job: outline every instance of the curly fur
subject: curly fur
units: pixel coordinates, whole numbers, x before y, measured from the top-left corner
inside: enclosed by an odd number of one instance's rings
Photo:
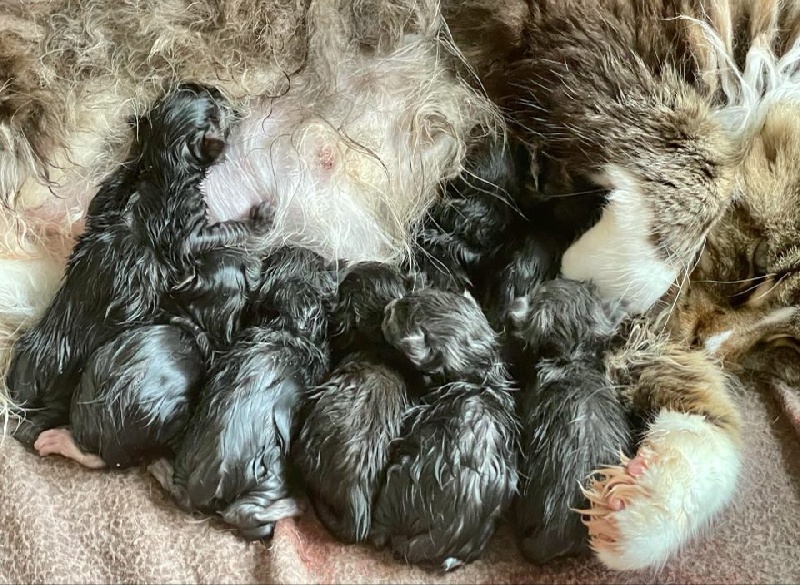
[[[432,286],[444,290],[477,292],[499,251],[510,235],[520,229],[525,219],[519,203],[529,175],[529,161],[524,147],[493,137],[477,144],[467,157],[463,172],[444,186],[444,195],[427,210],[417,234],[412,262],[415,269],[423,272]]]
[[[482,50],[480,37],[469,38],[475,20],[451,23],[453,32],[482,75],[487,90],[504,108],[515,134],[547,160],[556,193],[571,196],[570,185],[587,182],[607,194],[600,218],[566,250],[561,263],[561,275],[594,283],[605,300],[622,301],[625,310],[669,321],[670,329],[683,347],[655,341],[652,354],[627,344],[614,354],[620,363],[636,362],[646,376],[615,380],[618,370],[608,369],[611,379],[649,424],[642,447],[622,471],[636,488],[615,502],[612,488],[599,497],[610,506],[588,517],[591,546],[606,565],[624,570],[661,565],[722,507],[733,494],[739,467],[737,412],[728,395],[729,385],[707,353],[713,352],[731,367],[761,341],[780,343],[796,337],[795,234],[795,110],[792,104],[793,49],[798,29],[797,10],[791,3],[714,0],[600,0],[555,2],[537,0],[516,11],[504,7],[483,20],[484,27],[507,29],[506,42]],[[709,469],[708,473],[693,478],[691,469]]]
[[[631,311],[648,310],[666,290],[672,333],[685,347],[658,342],[645,352],[630,344],[617,354],[619,384],[630,388],[640,412],[660,418],[654,430],[676,438],[699,429],[719,445],[738,434],[735,407],[726,399],[727,385],[703,351],[685,351],[686,345],[716,354],[729,367],[745,363],[755,347],[797,340],[796,217],[797,122],[795,88],[799,12],[793,2],[732,0],[442,1],[447,27],[442,26],[432,2],[322,0],[266,2],[251,0],[141,2],[122,6],[110,0],[54,0],[50,2],[4,3],[0,14],[0,194],[16,208],[1,210],[0,289],[0,364],[6,363],[11,342],[41,313],[56,290],[73,233],[79,232],[88,194],[117,167],[133,137],[125,118],[145,112],[167,84],[188,78],[217,84],[242,108],[243,128],[263,126],[297,138],[286,151],[259,159],[259,171],[242,174],[245,191],[301,186],[327,216],[315,215],[313,205],[299,213],[291,192],[260,193],[282,210],[271,239],[290,238],[332,256],[395,258],[406,245],[398,235],[434,197],[438,180],[456,175],[466,152],[494,123],[493,108],[464,82],[473,66],[543,168],[540,192],[571,198],[581,184],[610,194],[600,219],[567,253],[564,274],[595,281],[607,299],[623,298]],[[616,539],[600,558],[621,569],[661,564],[697,527],[696,523],[675,531],[668,514],[655,514],[636,499],[628,515],[603,510],[603,528],[613,527]],[[722,499],[701,501],[700,510],[714,510],[730,494],[737,458],[727,443],[724,452],[697,451],[726,481],[709,489]],[[632,526],[677,537],[650,557],[636,556],[647,534],[621,539]],[[206,193],[218,214],[244,214],[246,200],[225,209],[208,182]],[[367,78],[366,88],[348,71],[384,73],[387,84]],[[237,134],[231,160],[233,166],[249,145],[245,136]],[[345,193],[340,213],[330,213],[339,185]],[[368,235],[361,244],[324,230]],[[322,131],[316,113],[334,121],[332,134]],[[254,143],[283,146],[287,141],[261,135]],[[350,102],[369,112],[365,117],[347,115]],[[462,68],[453,54],[461,50],[471,65]],[[364,223],[345,226],[344,213],[350,213]],[[225,199],[231,179],[215,181]],[[372,174],[376,154],[386,178]],[[295,176],[276,179],[277,173],[299,169]],[[270,101],[276,103],[276,120],[268,118]],[[687,475],[669,485],[684,489]],[[340,83],[345,99],[337,99],[335,83]],[[315,102],[315,86],[327,105]],[[659,519],[656,527],[636,517]],[[448,30],[459,44],[453,51]]]

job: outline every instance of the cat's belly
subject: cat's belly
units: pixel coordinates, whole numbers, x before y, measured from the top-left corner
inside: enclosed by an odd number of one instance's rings
[[[444,69],[429,46],[414,40],[387,58],[356,57],[350,67],[340,69],[320,90],[319,78],[297,76],[286,96],[260,100],[232,133],[224,159],[211,170],[203,186],[211,222],[244,217],[255,203],[273,201],[275,214],[274,242],[300,244],[331,258],[386,261],[398,258],[406,250],[408,229],[435,196],[441,180],[459,171],[465,133],[476,124],[476,97]],[[422,86],[414,81],[424,75],[428,82]]]
[[[390,190],[387,179],[381,175],[379,162],[349,145],[318,116],[288,101],[272,105],[268,113],[261,109],[245,119],[233,136],[225,159],[210,170],[203,187],[209,211],[209,220],[214,222],[245,217],[252,206],[263,201],[271,202],[275,210],[275,226],[270,240],[307,246],[329,257],[339,257],[354,260],[386,260],[395,255],[402,241],[403,231],[391,215],[382,216],[379,202]],[[355,131],[380,139],[379,129],[356,123]],[[404,201],[394,201],[394,210],[403,214]]]

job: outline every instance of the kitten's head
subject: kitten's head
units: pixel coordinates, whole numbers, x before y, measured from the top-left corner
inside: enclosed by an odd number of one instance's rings
[[[187,165],[192,168],[204,168],[214,162],[224,151],[229,130],[236,116],[229,103],[217,89],[209,86],[188,83],[180,85],[169,91],[157,102],[144,118],[136,122],[138,147],[147,163],[154,166],[165,165]]]
[[[379,342],[383,339],[381,329],[385,307],[393,300],[401,297],[414,288],[414,280],[393,266],[379,262],[361,262],[353,265],[346,270],[338,289],[338,298],[331,320],[337,345],[349,346],[361,340]]]
[[[691,280],[678,302],[670,322],[673,331],[694,345],[704,347],[730,364],[739,363],[758,343],[795,343],[800,331],[800,215],[800,109],[797,105],[778,103],[769,108],[763,120],[753,127],[739,171],[735,198],[724,216],[712,229]]]
[[[477,374],[494,365],[498,358],[497,337],[474,298],[468,293],[460,294],[433,289],[425,289],[407,295],[387,305],[383,322],[383,332],[387,341],[405,354],[420,371],[430,374],[442,374],[450,376]]]
[[[600,348],[605,347],[615,334],[625,314],[620,305],[603,301],[594,285],[563,278],[544,282],[524,296],[517,297],[511,304],[506,316],[511,337],[524,344],[527,349],[539,357],[560,357],[569,355],[579,344],[586,344]]]

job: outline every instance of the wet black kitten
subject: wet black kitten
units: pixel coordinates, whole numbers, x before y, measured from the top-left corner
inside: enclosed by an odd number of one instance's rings
[[[21,336],[15,345],[8,380],[11,397],[26,413],[14,436],[31,446],[42,431],[69,423],[69,405],[84,366],[95,351],[127,329],[165,320],[160,309],[165,294],[187,280],[195,256],[222,246],[243,243],[261,219],[208,226],[206,222],[206,208],[199,187],[206,170],[224,150],[226,133],[233,116],[226,102],[215,89],[187,83],[167,93],[137,125],[137,139],[128,162],[104,183],[89,207],[85,233],[79,238],[67,265],[63,284],[39,322]],[[51,453],[54,446],[45,440]]]
[[[524,145],[500,138],[480,142],[468,156],[466,169],[457,177],[446,184],[441,198],[428,210],[417,238],[413,262],[425,275],[434,288],[456,292],[470,291],[480,302],[491,325],[502,330],[504,316],[514,299],[527,293],[531,285],[554,278],[559,272],[562,255],[575,239],[598,219],[603,201],[601,194],[584,185],[575,187],[585,191],[549,194],[539,193],[536,184],[550,173],[546,161],[533,159]]]
[[[94,352],[88,361],[72,400],[70,413],[71,431],[78,448],[85,454],[97,454],[102,464],[115,468],[125,468],[169,453],[182,433],[188,420],[192,404],[202,383],[205,366],[203,358],[191,334],[178,327],[166,323],[129,329]],[[87,457],[80,462],[93,461]],[[44,437],[36,443],[41,446]]]
[[[518,229],[518,223],[525,218],[517,203],[524,186],[527,161],[526,152],[522,147],[515,147],[501,140],[490,140],[478,145],[467,159],[467,167],[459,176],[446,184],[442,196],[433,204],[424,217],[420,231],[417,236],[413,263],[418,270],[424,273],[432,287],[455,292],[472,291],[482,282],[484,271],[490,270],[494,258],[511,231]]]
[[[286,472],[297,410],[307,389],[319,383],[328,370],[327,312],[335,284],[335,269],[313,251],[284,246],[265,259],[263,280],[245,311],[245,325],[228,349],[219,352],[213,361],[208,379],[171,466],[163,459],[150,469],[184,509],[219,515],[250,540],[271,537],[276,520],[301,513],[300,507],[290,493]]]
[[[428,289],[412,293],[387,305],[383,327],[386,339],[405,354],[430,380],[426,394],[419,407],[411,410],[404,425],[403,437],[393,451],[383,486],[374,509],[372,539],[378,546],[389,545],[396,555],[410,563],[435,565],[448,570],[480,557],[499,519],[511,503],[517,480],[514,440],[517,432],[511,383],[501,356],[496,336],[472,296]]]
[[[532,562],[543,563],[559,556],[588,553],[588,533],[575,509],[586,509],[588,504],[580,489],[591,472],[617,461],[620,452],[630,452],[632,445],[631,421],[606,373],[605,354],[617,341],[618,328],[624,312],[603,302],[593,285],[558,278],[540,285],[526,295],[517,298],[510,308],[508,330],[514,351],[515,376],[523,383],[517,397],[518,416],[522,424],[519,493],[515,500],[512,517],[523,555]]]
[[[419,387],[422,379],[405,356],[385,341],[382,330],[385,307],[393,300],[402,297],[414,287],[414,280],[390,265],[374,262],[364,262],[348,267],[339,286],[336,307],[331,317],[332,345],[337,362],[331,373],[321,385],[311,390],[304,412],[304,422],[294,449],[294,461],[303,475],[307,491],[318,517],[330,532],[340,540],[348,543],[364,541],[370,533],[373,501],[382,481],[391,443],[400,436],[403,419],[415,397],[409,393],[409,385]]]

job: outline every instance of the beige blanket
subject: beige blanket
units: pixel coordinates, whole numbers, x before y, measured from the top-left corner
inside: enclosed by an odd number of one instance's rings
[[[785,389],[781,396],[753,390],[740,398],[745,418],[746,462],[735,502],[710,530],[658,573],[611,573],[592,560],[569,560],[538,568],[524,563],[506,529],[496,536],[486,558],[447,576],[401,565],[388,554],[367,547],[338,545],[324,530],[310,512],[299,520],[279,523],[273,542],[247,543],[218,524],[192,518],[177,510],[153,479],[140,469],[122,473],[86,471],[64,460],[39,457],[22,449],[11,437],[5,437],[0,450],[0,583],[433,583],[687,583],[800,583],[800,441],[793,425],[792,404],[798,404],[796,391]]]

